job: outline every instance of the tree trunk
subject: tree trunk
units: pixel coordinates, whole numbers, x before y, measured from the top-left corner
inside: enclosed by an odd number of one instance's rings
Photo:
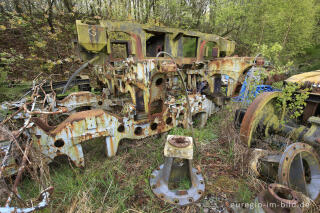
[[[88,0],[84,1],[86,2],[87,14],[89,14],[89,9]]]
[[[152,8],[154,8],[155,0],[153,0],[147,4],[146,5],[147,10],[146,15],[144,21],[144,23],[147,23],[150,16],[151,16],[150,12],[151,13]]]
[[[102,16],[102,4],[101,0],[98,0],[98,13],[101,18]]]
[[[51,33],[55,33],[55,30],[53,24],[53,5],[55,1],[56,0],[47,0],[48,4],[48,16],[47,20],[50,27],[50,29]]]
[[[282,46],[284,50],[288,37],[288,36],[291,30],[292,21],[293,17],[293,13],[290,17],[290,18],[287,29],[285,33],[282,45]]]
[[[32,2],[29,0],[28,1],[28,8],[30,16],[31,18],[32,16]]]
[[[6,14],[4,7],[3,8],[2,4],[0,4],[0,10],[1,14]]]
[[[72,6],[73,7],[71,0],[63,0],[64,5],[70,14],[71,13],[73,12]]]
[[[20,2],[19,0],[15,0],[13,1],[16,12],[19,14],[23,13],[23,11],[21,7]]]

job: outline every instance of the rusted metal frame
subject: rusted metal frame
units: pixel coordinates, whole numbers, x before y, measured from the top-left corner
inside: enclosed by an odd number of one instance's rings
[[[81,116],[76,114],[83,114],[81,119],[72,121],[69,119],[71,123],[70,124],[67,118],[65,124],[61,124],[54,130],[47,133],[40,128],[36,127],[34,128],[33,133],[38,137],[34,137],[34,139],[41,147],[47,145],[53,150],[46,154],[52,158],[53,158],[58,154],[67,154],[71,159],[75,161],[76,165],[80,165],[84,166],[82,150],[79,144],[83,141],[96,137],[107,136],[107,153],[109,157],[115,155],[119,141],[123,138],[141,138],[167,131],[177,125],[177,121],[175,121],[176,114],[172,114],[167,110],[163,112],[164,117],[155,117],[158,121],[158,127],[164,126],[160,131],[156,130],[150,130],[152,121],[148,119],[140,122],[133,122],[132,120],[115,116],[110,113],[99,110],[91,110],[73,114],[72,117],[79,117]],[[208,103],[203,103],[199,105],[198,102],[202,100],[206,100],[204,96],[203,98],[192,102],[194,106],[191,111],[195,114],[199,112],[208,112],[210,115],[213,106]],[[61,139],[65,140],[64,143],[67,148],[54,148],[54,142]],[[116,132],[119,125],[123,125],[125,129],[123,134]],[[92,128],[97,125],[94,129],[86,130],[85,126],[91,122],[94,123]],[[172,121],[172,125],[165,124],[166,117],[171,117]],[[143,133],[135,135],[134,130],[139,127],[141,128]],[[71,152],[65,149],[72,149],[78,151],[72,151],[72,153],[78,153],[80,157],[71,155]],[[104,123],[109,123],[107,131]],[[94,114],[94,116],[90,118],[90,114]],[[42,149],[42,152],[48,152]],[[194,98],[190,99],[194,101]]]
[[[53,112],[49,111],[40,111],[42,110],[34,111],[30,111],[28,110],[26,105],[23,106],[25,112],[31,115],[40,114],[51,115],[65,113],[69,111],[65,108],[63,108]]]
[[[116,148],[117,146],[114,146],[114,148],[112,149],[114,151],[109,153],[109,155],[114,155],[116,151]],[[37,97],[36,95],[33,95],[34,97],[33,99],[34,99],[35,102]],[[89,139],[90,137],[87,137],[87,138],[86,137],[83,138],[83,140],[86,140]],[[109,144],[109,147],[111,147],[110,143],[111,144],[111,142],[107,142],[107,146]],[[33,102],[32,107],[34,110],[35,104]],[[25,123],[28,124],[29,123],[29,121]],[[38,136],[37,137],[40,136],[41,134],[38,134]],[[79,148],[79,145],[78,148]],[[196,111],[198,111],[196,110]],[[141,85],[142,86],[142,85]],[[176,117],[176,116],[175,116]],[[161,131],[162,132],[162,131]],[[45,135],[45,134],[44,135]],[[130,137],[129,137],[130,138]],[[110,149],[110,148],[109,148]],[[81,151],[82,151],[82,150]],[[79,162],[79,161],[78,161]],[[81,161],[80,161],[81,162]],[[79,164],[78,164],[79,165]]]
[[[199,47],[201,40],[215,42],[220,48],[220,49],[224,51],[229,55],[234,51],[234,42],[225,39],[216,35],[203,33],[199,32],[189,31],[183,31],[178,29],[170,28],[156,27],[158,28],[151,27],[147,25],[143,25],[135,23],[122,22],[118,22],[102,20],[100,23],[101,26],[107,28],[106,32],[113,31],[120,31],[128,33],[137,41],[135,45],[137,52],[140,52],[139,45],[140,45],[138,40],[145,43],[145,32],[161,32],[172,35],[170,45],[176,44],[178,42],[173,42],[178,34],[189,36],[197,37],[199,41],[198,42],[197,46],[198,57],[203,56],[203,48]],[[144,57],[145,49],[145,45],[141,47],[142,57]],[[174,57],[179,57],[174,52],[170,52]],[[76,26],[81,25],[86,26],[78,21]],[[176,49],[176,47],[167,48],[170,50]],[[203,60],[203,58],[199,58],[198,60]],[[82,34],[79,31],[78,34]],[[196,57],[194,60],[197,61]],[[140,58],[140,56],[137,57]]]
[[[140,74],[138,73],[142,74],[141,78],[139,79],[138,77],[140,76],[135,76],[133,75],[134,78],[131,79],[131,82],[135,82],[133,83],[138,86],[145,91],[145,95],[144,98],[146,107],[144,108],[148,109],[146,111],[148,112],[149,103],[151,99],[149,99],[150,94],[147,92],[149,92],[148,87],[149,89],[148,82],[148,76],[144,74],[143,69],[146,68],[148,68],[148,66],[142,66],[143,68],[138,68],[139,64],[139,62],[134,65],[134,67],[136,67],[136,69],[135,73]],[[123,90],[120,83],[119,87],[121,92],[126,92],[129,90]],[[119,78],[114,74],[111,78],[113,81],[115,78]],[[145,63],[154,65],[155,64],[150,61],[145,62]],[[41,113],[46,111],[35,111],[37,114],[37,112]],[[152,68],[147,72],[151,74]],[[141,46],[142,45],[140,41],[140,44],[137,42],[135,43]],[[119,75],[119,76],[122,80],[124,76]],[[38,87],[36,87],[34,91],[35,91],[40,88]],[[52,114],[57,113],[59,113],[59,111],[55,112],[52,112]],[[174,71],[177,69],[175,68],[174,67],[172,71]],[[161,66],[161,68],[160,70],[166,66]],[[163,69],[163,71],[169,71],[164,69]],[[114,82],[113,84],[113,88],[115,86]],[[34,103],[32,107],[33,109],[34,107]],[[26,112],[31,112],[27,110],[26,110]],[[32,100],[33,98],[33,97],[35,93],[32,96]],[[134,104],[134,100],[133,98],[133,102]],[[198,110],[194,110],[195,112]],[[40,135],[36,136],[39,137]],[[138,50],[138,48],[135,49]],[[130,64],[129,68],[131,66]],[[46,130],[43,131],[46,132]],[[83,138],[86,139],[86,137]],[[189,60],[191,59],[186,59]],[[131,94],[132,96],[132,91]]]
[[[187,86],[185,82],[182,74],[180,70],[178,69],[175,71],[177,72],[183,86],[183,89],[185,93],[187,105],[187,111],[188,115],[187,119],[188,129],[189,127],[191,128],[192,138],[195,139],[194,134],[192,120],[192,112],[189,98],[187,88]],[[160,55],[161,54],[165,54],[169,56],[174,64],[175,64],[177,68],[177,66],[176,62],[173,56],[170,54],[166,52],[162,51],[163,52],[159,52],[156,57],[157,59]],[[196,148],[197,148],[196,143],[194,143]]]
[[[188,78],[188,88],[195,90],[195,83],[191,76],[197,75],[201,76],[201,81],[207,81],[209,85],[210,93],[214,93],[215,90],[214,79],[216,75],[223,75],[221,74],[227,75],[233,80],[233,84],[228,83],[228,92],[227,96],[231,96],[235,95],[236,85],[243,82],[240,81],[246,70],[253,66],[253,62],[254,58],[244,57],[245,58],[237,57],[229,57],[225,58],[219,58],[209,61],[209,65],[205,64],[204,68],[199,69],[195,69],[187,70]]]
[[[232,85],[230,82],[228,85],[228,91],[227,96],[233,96],[235,93],[237,84],[241,83],[242,85],[242,82],[240,82],[241,78],[249,68],[253,66],[256,63],[254,62],[255,58],[251,57],[227,57],[223,58],[218,58],[210,61],[208,65],[208,77],[212,77],[218,74],[223,75],[221,74],[227,75],[233,80]],[[210,88],[211,93],[214,89],[213,84],[208,82],[210,87]]]
[[[6,121],[13,117],[15,115],[23,109],[25,113],[32,115],[39,114],[52,115],[65,113],[69,113],[75,109],[82,106],[88,106],[96,108],[101,108],[110,109],[108,105],[112,105],[111,101],[107,99],[104,99],[89,92],[76,92],[78,93],[73,93],[68,96],[62,100],[57,102],[56,104],[55,99],[54,95],[52,100],[48,100],[50,107],[50,111],[45,111],[38,109],[32,111],[28,110],[27,106],[31,104],[34,102],[29,102],[24,104],[19,110],[5,120]]]
[[[175,36],[174,35],[179,34],[196,37],[198,38],[197,51],[197,57],[193,58],[185,58],[177,59],[177,64],[189,64],[193,63],[197,61],[202,61],[203,57],[204,45],[206,41],[212,41],[219,45],[220,49],[224,51],[229,55],[233,52],[234,48],[234,42],[231,46],[227,43],[232,43],[232,41],[228,41],[220,37],[213,35],[203,33],[195,32],[191,32],[182,31],[177,29],[173,29],[165,28],[164,33],[168,34],[172,34],[173,36],[166,36],[166,39],[172,40]],[[108,32],[115,32],[119,31],[124,32],[130,35],[133,42],[134,49],[133,53],[137,56],[138,59],[144,59],[145,45],[142,45],[142,43],[145,43],[145,32],[150,31],[148,28],[138,24],[130,23],[130,24],[123,22],[113,23],[115,22],[102,21],[101,24],[102,28],[106,28]],[[90,29],[89,25],[82,24],[81,22],[77,21],[77,26],[88,26]],[[168,44],[176,46],[177,41],[175,42],[167,42]],[[168,50],[176,50],[176,47],[167,47]],[[177,58],[176,52],[169,52]],[[78,35],[85,33],[78,30]],[[110,41],[108,40],[108,47]],[[81,42],[81,38],[79,41]]]
[[[262,125],[265,129],[265,134],[267,135],[271,132],[277,133],[281,135],[288,136],[293,139],[303,141],[311,145],[316,147],[320,147],[319,143],[320,125],[320,118],[313,116],[309,117],[308,121],[311,125],[311,127],[303,126],[304,125],[296,126],[287,124],[283,124],[280,122],[281,118],[279,110],[275,107],[275,102],[279,96],[280,96],[281,92],[266,92],[259,95],[252,103],[248,108],[241,122],[240,131],[240,138],[242,142],[246,144],[250,147],[253,139],[253,136],[257,129],[258,124]]]
[[[63,109],[59,111],[70,112],[71,112],[75,109],[83,106],[96,108],[100,108],[108,110],[110,110],[109,106],[113,104],[112,100],[102,97],[105,95],[98,96],[90,92],[76,92],[70,94],[62,100],[56,102],[56,104],[57,108],[61,108]]]

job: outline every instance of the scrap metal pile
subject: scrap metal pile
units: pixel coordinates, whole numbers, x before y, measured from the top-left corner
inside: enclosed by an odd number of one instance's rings
[[[27,96],[16,102],[2,103],[2,109],[14,112],[2,121],[2,126],[7,126],[10,130],[11,137],[1,137],[1,178],[16,174],[18,184],[23,168],[29,167],[30,163],[28,151],[30,147],[38,153],[43,163],[47,164],[53,161],[56,156],[67,155],[77,167],[85,166],[82,142],[95,138],[104,138],[106,144],[105,149],[106,155],[110,157],[116,155],[119,143],[122,139],[139,139],[166,132],[175,127],[180,126],[187,128],[192,126],[192,117],[200,117],[200,125],[205,125],[207,118],[229,99],[239,91],[247,72],[253,67],[265,70],[264,59],[260,57],[229,57],[234,53],[235,43],[216,35],[170,28],[155,27],[128,22],[120,22],[102,21],[97,25],[89,25],[77,20],[78,41],[74,43],[78,50],[79,56],[86,62],[69,80],[65,86],[63,92],[67,91],[68,86],[74,83],[74,77],[90,64],[94,71],[89,74],[91,87],[95,90],[75,92],[62,96],[54,87],[51,79],[35,80],[34,85],[30,92],[31,96]],[[179,203],[187,204],[199,198],[199,194],[192,199],[183,198]],[[228,75],[227,88],[222,79],[224,75]],[[197,175],[199,183],[204,179]],[[194,172],[189,162],[192,175]],[[13,194],[18,195],[14,189]]]
[[[301,89],[293,94],[291,99],[286,101],[289,104],[296,101],[303,89],[307,88],[311,91],[307,99],[302,115],[296,119],[292,119],[289,114],[292,111],[283,109],[280,98],[283,92],[268,92],[260,94],[251,104],[247,109],[242,109],[237,112],[237,116],[240,120],[240,139],[249,147],[256,148],[253,152],[255,156],[250,163],[251,169],[256,176],[261,178],[270,182],[276,182],[302,193],[313,200],[316,204],[320,202],[320,160],[319,156],[320,140],[320,117],[319,119],[320,110],[319,106],[320,100],[319,86],[320,80],[320,71],[314,71],[301,74],[295,75],[286,80],[285,83],[299,84]],[[261,140],[270,142],[261,148]],[[283,195],[288,196],[288,193]]]

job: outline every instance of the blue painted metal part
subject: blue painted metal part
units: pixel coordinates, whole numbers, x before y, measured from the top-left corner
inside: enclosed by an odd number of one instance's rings
[[[239,93],[239,96],[237,96],[231,99],[235,102],[244,102],[249,103],[256,97],[261,93],[266,92],[281,91],[278,89],[276,89],[269,85],[255,85],[251,90],[247,91],[247,95],[246,92],[248,79],[250,71],[247,75]]]

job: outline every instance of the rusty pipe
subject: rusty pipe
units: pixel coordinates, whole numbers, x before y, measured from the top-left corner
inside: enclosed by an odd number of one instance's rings
[[[95,56],[95,57],[88,61],[84,64],[77,70],[74,72],[67,82],[67,83],[64,88],[62,92],[62,94],[64,94],[68,88],[70,84],[74,78],[75,77],[84,69],[90,64],[92,63],[99,58],[99,55]]]

